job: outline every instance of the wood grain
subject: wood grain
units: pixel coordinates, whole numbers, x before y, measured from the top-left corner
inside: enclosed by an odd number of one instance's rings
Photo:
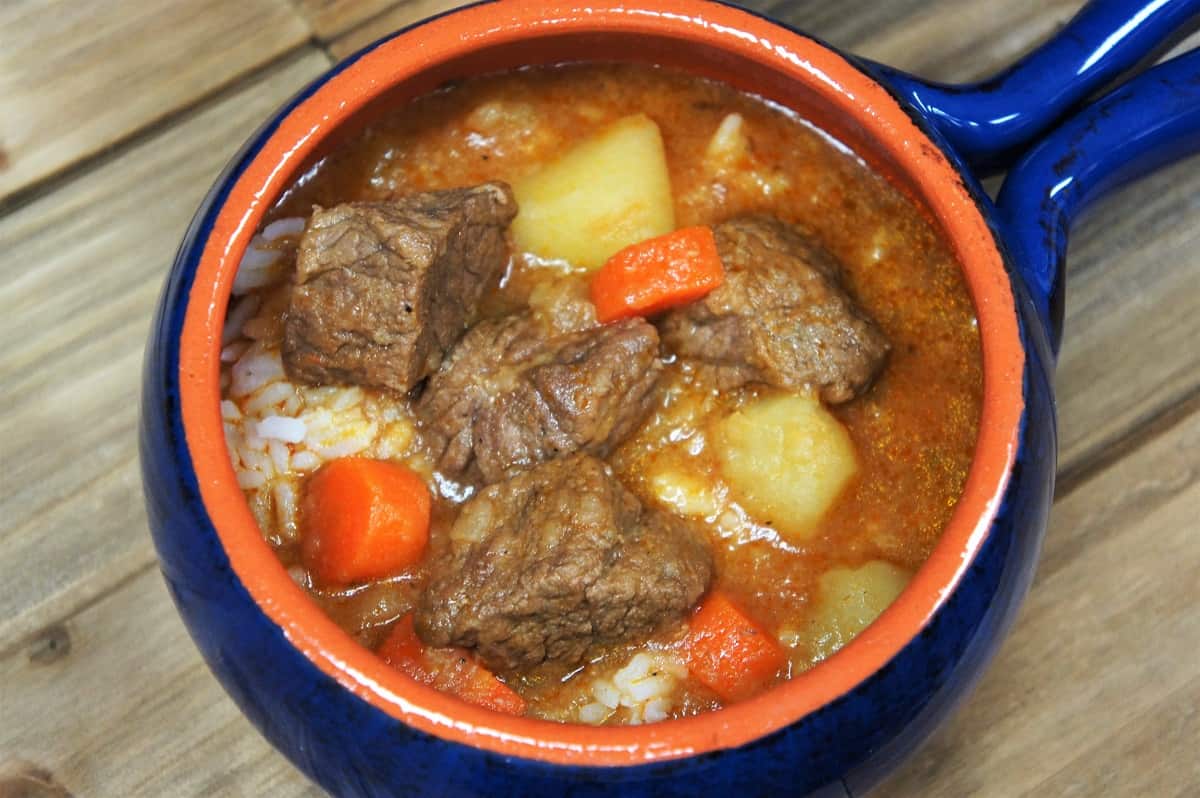
[[[5,466],[0,489],[0,642],[13,639],[109,588],[151,558],[137,473],[135,422],[142,348],[161,283],[192,213],[226,159],[272,109],[328,65],[325,54],[311,48],[239,90],[203,108],[175,126],[48,195],[0,219],[0,340],[21,342],[0,348],[0,460]]]
[[[342,35],[334,37],[329,43],[329,50],[337,58],[343,58],[375,40],[392,32],[439,13],[464,5],[453,0],[409,0],[399,3],[389,4],[387,10],[358,27],[348,30]]]
[[[1128,433],[1200,390],[1200,244],[1200,158],[1193,157],[1107,198],[1088,215],[1072,234],[1068,258],[1064,339],[1056,380],[1060,413],[1060,472],[1069,475],[1084,467]]]
[[[68,0],[8,0],[0,5],[0,183],[0,200],[107,148],[304,42],[309,34],[305,21],[285,0],[199,0],[75,2]]]
[[[0,660],[0,796],[43,794],[6,792],[6,769],[10,785],[23,773],[38,771],[74,796],[314,796],[322,793],[268,745],[226,696],[197,653],[172,605],[157,568],[143,568],[134,579],[95,605],[50,628]]]
[[[1196,518],[1200,505],[1200,413],[1192,412],[1142,446],[1085,482],[1055,505],[1041,568],[1015,630],[963,711],[936,735],[932,743],[881,791],[881,796],[1001,796],[1069,794],[1073,784],[1121,782],[1128,791],[1087,791],[1077,794],[1158,795],[1200,790],[1194,755],[1198,741],[1196,707],[1200,705],[1200,612],[1200,546],[1196,545]],[[1142,756],[1119,760],[1125,772],[1115,777],[1097,768],[1121,746],[1134,750],[1156,746],[1175,755],[1164,769]],[[1138,792],[1131,787],[1156,781],[1165,792]],[[1192,705],[1189,713],[1173,709],[1180,702]]]
[[[881,4],[875,0],[845,0],[836,4],[820,0],[776,2],[758,1],[737,4],[774,17],[839,46],[937,80],[969,80],[980,76],[1024,53],[1077,11],[1082,0],[1054,0],[1037,3],[1029,1],[998,3],[987,0],[901,0]],[[337,37],[330,44],[331,52],[339,58],[390,32],[430,15],[465,4],[443,0],[393,1],[388,10]]]
[[[308,22],[315,35],[326,43],[353,28],[397,6],[397,0],[292,0],[295,6]]]
[[[876,30],[866,25],[855,25],[853,17],[840,23],[854,32],[845,44],[856,53],[937,81],[964,82],[980,79],[1011,63],[1045,39],[1076,13],[1083,4],[1080,0],[1050,0],[995,3],[984,0],[940,0],[915,6],[912,14]]]
[[[433,0],[174,0],[156,4],[117,0],[101,4],[15,0],[0,4],[0,342],[0,659],[0,795],[307,795],[321,794],[256,733],[208,672],[174,612],[153,562],[138,485],[134,433],[141,350],[160,283],[188,219],[216,172],[258,121],[328,61],[305,41],[311,31],[339,57],[392,30],[456,4]],[[1200,614],[1200,549],[1194,542],[1200,507],[1200,346],[1200,226],[1200,159],[1193,159],[1111,197],[1096,208],[1073,235],[1069,260],[1066,335],[1057,381],[1062,417],[1061,498],[1056,503],[1037,580],[1012,636],[964,709],[879,792],[884,796],[1200,795]],[[987,74],[1028,50],[1075,12],[1079,0],[804,1],[751,4],[847,49],[941,80],[968,80]]]
[[[1040,785],[1039,794],[1075,798],[1104,795],[1193,797],[1200,786],[1200,757],[1185,755],[1189,744],[1193,752],[1200,741],[1200,678],[1193,679],[1152,706],[1116,723],[1103,742],[1073,759]]]

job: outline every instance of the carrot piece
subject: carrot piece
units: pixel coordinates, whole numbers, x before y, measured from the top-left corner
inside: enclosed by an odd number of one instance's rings
[[[626,247],[610,257],[593,278],[591,285],[591,299],[597,310],[597,319],[603,323],[634,316],[647,316],[698,299],[721,285],[724,280],[724,270],[711,228],[700,226],[685,228]]]
[[[309,479],[301,506],[302,561],[319,582],[329,585],[342,585],[391,575],[420,560],[427,545],[432,498],[422,479],[408,467],[386,461],[350,457],[331,460]]]
[[[401,617],[395,624],[376,652],[389,666],[403,670],[415,679],[432,685],[433,675],[427,668],[425,662],[425,647],[415,632],[412,615],[408,614]]]
[[[734,605],[722,592],[714,591],[699,607],[691,620],[689,632],[682,645],[684,658],[692,675],[728,702],[748,697],[772,682],[788,662],[783,647],[771,635]]]
[[[463,700],[494,711],[515,715],[523,715],[527,709],[525,700],[488,670],[474,660],[466,651],[454,648],[452,677],[447,680],[447,689]]]
[[[390,666],[402,670],[416,680],[445,692],[451,693],[463,700],[494,711],[515,715],[523,715],[527,705],[524,699],[476,661],[468,651],[458,648],[427,648],[416,635],[411,614],[399,620],[376,653]]]

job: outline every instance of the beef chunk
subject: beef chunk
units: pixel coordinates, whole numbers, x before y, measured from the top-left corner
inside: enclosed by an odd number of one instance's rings
[[[715,368],[721,387],[730,388],[749,382],[760,382],[791,389],[812,385],[829,404],[848,401],[867,389],[882,366],[890,347],[881,330],[842,289],[840,267],[833,257],[797,228],[768,216],[749,216],[728,221],[713,228],[726,273],[725,283],[702,299],[668,314],[659,324],[664,343],[678,354],[707,362]]]
[[[567,334],[552,334],[531,316],[519,315],[480,322],[465,336],[430,382],[415,408],[426,441],[433,452],[438,470],[448,477],[493,483],[543,461],[580,451],[603,457],[634,430],[653,402],[652,390],[664,366],[658,356],[658,336],[655,328],[639,318]]]
[[[389,202],[351,203],[314,211],[300,242],[296,278],[286,319],[283,358],[291,378],[314,383],[352,383],[404,392],[437,369],[446,351],[460,338],[484,288],[502,270],[509,256],[504,230],[517,212],[511,189],[504,183],[488,183],[476,187],[414,194]]]
[[[527,669],[547,662],[568,667],[578,664],[595,646],[630,641],[650,634],[666,622],[681,617],[707,589],[712,573],[712,557],[705,543],[668,512],[643,507],[602,462],[585,454],[546,462],[507,481],[490,486],[466,503],[449,533],[449,544],[430,567],[433,577],[419,601],[415,616],[416,631],[428,645],[473,647],[489,667],[502,670]]]

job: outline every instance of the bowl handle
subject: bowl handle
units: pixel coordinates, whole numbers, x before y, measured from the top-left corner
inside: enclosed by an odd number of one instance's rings
[[[1070,225],[1081,211],[1105,193],[1172,161],[1200,151],[1200,48],[1155,67],[1114,90],[1063,123],[1023,157],[1007,175],[997,199],[997,220],[1049,335],[1052,350],[1058,352],[1063,316],[1063,264]]]
[[[872,65],[894,89],[925,113],[954,148],[981,176],[1006,169],[1023,148],[1054,124],[1075,105],[1140,62],[1200,14],[1200,0],[1092,0],[1056,34],[1012,66],[990,78],[974,84],[950,85],[931,83],[883,65]]]

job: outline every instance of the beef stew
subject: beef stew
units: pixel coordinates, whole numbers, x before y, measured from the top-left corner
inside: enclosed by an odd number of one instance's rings
[[[341,627],[411,676],[492,708],[568,722],[637,723],[690,715],[752,695],[830,656],[884,609],[931,550],[962,489],[976,438],[982,387],[978,335],[969,297],[953,255],[920,208],[834,140],[790,112],[717,83],[647,66],[592,64],[521,70],[450,85],[381,119],[314,166],[276,206],[247,257],[272,271],[235,297],[225,340],[222,414],[239,481],[266,537],[295,578]],[[389,461],[418,474],[432,495],[427,550],[417,562],[381,578],[322,580],[306,555],[303,503],[326,464],[347,457]],[[592,300],[597,270],[622,251],[690,226],[712,229],[723,276],[719,284],[666,310],[600,325]],[[569,177],[618,174],[620,186],[592,203]],[[370,285],[359,300],[344,298],[354,282]]]

